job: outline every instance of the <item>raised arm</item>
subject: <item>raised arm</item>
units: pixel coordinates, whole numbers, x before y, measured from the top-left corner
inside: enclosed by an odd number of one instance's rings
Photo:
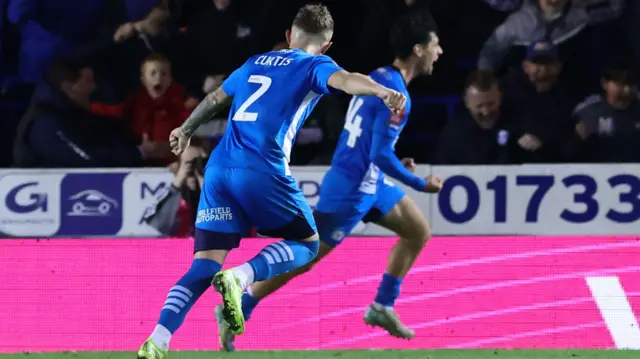
[[[344,70],[340,70],[331,75],[328,80],[328,85],[334,88],[355,96],[373,96],[382,97],[390,90],[374,81],[370,77],[357,73],[351,73]]]
[[[404,107],[407,98],[403,94],[381,85],[373,80],[369,77],[358,73],[351,73],[344,70],[340,70],[332,74],[327,81],[328,85],[334,88],[355,96],[375,96],[381,98],[388,107],[395,113],[399,113]]]

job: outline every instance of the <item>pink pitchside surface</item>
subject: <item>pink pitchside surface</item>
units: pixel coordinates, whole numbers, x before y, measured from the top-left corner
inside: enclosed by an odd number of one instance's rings
[[[349,238],[329,257],[312,271],[293,281],[281,291],[261,303],[248,323],[246,333],[237,340],[237,348],[258,350],[281,349],[444,348],[615,348],[614,342],[587,284],[586,277],[618,277],[633,311],[640,314],[640,240],[627,237],[458,237],[432,239],[406,279],[396,307],[403,320],[417,331],[416,339],[408,342],[396,339],[364,325],[361,315],[374,296],[394,240],[390,238]],[[0,352],[54,351],[135,350],[154,327],[168,290],[191,263],[192,241],[187,239],[56,239],[52,240],[0,240]],[[220,299],[210,290],[197,303],[172,341],[171,350],[217,350],[217,328],[211,310]],[[249,259],[270,241],[263,239],[243,240],[242,248],[230,254],[228,266]]]

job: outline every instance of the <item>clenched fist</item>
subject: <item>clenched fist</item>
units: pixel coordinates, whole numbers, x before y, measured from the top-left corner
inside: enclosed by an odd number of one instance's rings
[[[170,133],[169,142],[171,150],[174,154],[178,156],[182,154],[189,145],[190,139],[191,138],[186,136],[179,126]]]
[[[427,180],[427,184],[425,190],[425,192],[430,193],[439,193],[443,186],[443,181],[440,177],[436,176],[429,176],[425,179]]]
[[[404,108],[407,100],[405,95],[392,89],[388,89],[382,94],[381,98],[384,102],[387,107],[395,114],[400,114]]]

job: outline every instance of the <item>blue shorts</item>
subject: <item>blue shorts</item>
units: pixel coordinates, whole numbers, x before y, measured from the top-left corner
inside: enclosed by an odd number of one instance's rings
[[[304,239],[313,236],[317,231],[310,207],[294,178],[286,175],[264,173],[244,168],[234,168],[209,166],[205,169],[204,183],[201,193],[196,220],[195,241],[195,252],[204,250],[223,249],[229,250],[238,247],[241,238],[247,234],[252,226],[259,232],[267,236],[289,239]]]
[[[390,212],[393,208],[405,195],[404,191],[389,181],[385,180],[378,184],[375,194],[366,194],[356,190],[349,194],[343,193],[347,187],[338,174],[327,173],[321,185],[319,201],[314,212],[314,217],[317,223],[320,240],[332,247],[337,246],[355,227],[360,221],[367,222],[377,222]]]

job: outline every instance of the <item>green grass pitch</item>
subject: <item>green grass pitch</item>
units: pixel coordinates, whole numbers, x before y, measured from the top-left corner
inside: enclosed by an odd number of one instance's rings
[[[211,352],[170,352],[169,359],[214,359],[218,358],[241,359],[388,359],[583,359],[640,359],[640,351],[571,350],[456,350],[414,351],[392,350],[386,351],[376,350],[374,351],[271,351],[267,352],[255,351],[240,351],[233,353]],[[0,355],[0,359],[132,359],[137,357],[131,352],[67,352],[65,353],[47,353],[41,354],[33,353],[11,354]]]

